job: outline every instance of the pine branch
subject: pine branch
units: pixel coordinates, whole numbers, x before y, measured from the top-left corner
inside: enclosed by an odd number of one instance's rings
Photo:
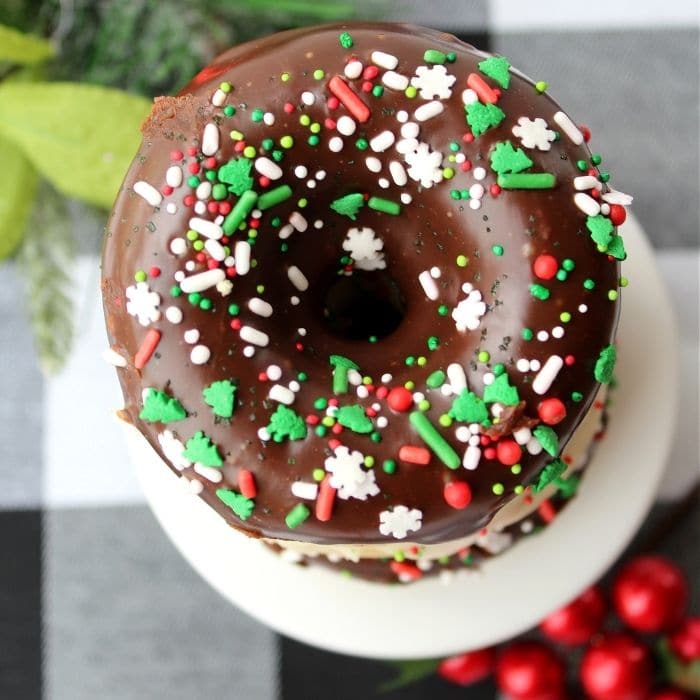
[[[65,363],[72,345],[74,328],[73,323],[73,304],[68,292],[70,284],[70,270],[74,258],[75,244],[64,198],[45,183],[39,191],[17,259],[20,272],[25,284],[25,302],[28,310],[40,366],[47,375],[55,374]]]

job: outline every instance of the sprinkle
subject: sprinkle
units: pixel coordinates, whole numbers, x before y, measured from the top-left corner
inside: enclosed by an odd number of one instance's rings
[[[286,405],[292,405],[296,399],[294,392],[288,388],[280,384],[276,384],[271,387],[268,396],[271,399]]]
[[[244,275],[248,273],[250,269],[250,265],[251,245],[246,241],[237,241],[234,248],[234,255],[236,271],[238,275]]]
[[[299,503],[285,516],[285,523],[289,529],[295,529],[305,521],[310,515],[310,510],[303,504]]]
[[[554,114],[553,119],[575,145],[581,145],[584,141],[584,137],[582,133],[569,117],[563,111],[559,111]]]
[[[222,261],[226,259],[226,252],[223,246],[216,240],[210,238],[205,241],[204,246],[205,250],[209,253],[212,258],[217,261]]]
[[[423,447],[408,445],[403,445],[399,450],[398,456],[401,461],[413,464],[425,465],[429,464],[431,458],[429,450]]]
[[[573,179],[575,189],[580,191],[592,189],[600,189],[602,185],[596,177],[592,176],[578,176]]]
[[[367,204],[370,208],[380,212],[396,216],[400,214],[401,210],[401,206],[397,203],[380,197],[373,196],[368,200]]]
[[[206,363],[211,357],[211,353],[210,349],[206,346],[201,344],[193,347],[190,354],[190,359],[194,365],[202,365]]]
[[[245,219],[253,208],[258,198],[257,193],[252,190],[246,190],[240,197],[232,210],[224,220],[222,228],[227,235],[234,233]],[[265,193],[268,195],[271,193]]]
[[[396,56],[380,51],[372,51],[371,58],[372,62],[379,66],[388,70],[394,70],[398,64],[398,59]]]
[[[242,326],[239,333],[242,340],[244,341],[260,347],[266,347],[269,343],[269,336],[265,333],[249,326]]]
[[[376,152],[382,152],[388,149],[395,142],[395,136],[391,131],[385,130],[370,140],[369,144],[371,149]]]
[[[238,473],[238,486],[241,494],[248,499],[252,499],[256,497],[257,493],[257,488],[253,473],[246,469],[240,469]]]
[[[393,179],[396,185],[402,187],[406,185],[408,179],[407,174],[404,167],[400,162],[396,161],[391,161],[389,164],[389,169]]]
[[[337,120],[336,124],[336,128],[340,134],[345,136],[349,136],[355,133],[357,126],[356,122],[350,116],[344,115]]]
[[[352,60],[347,63],[344,70],[344,73],[347,78],[353,80],[359,78],[362,73],[363,65],[360,61]]]
[[[413,116],[417,121],[422,122],[439,115],[444,111],[444,106],[442,102],[437,100],[433,100],[422,105],[416,109]]]
[[[248,308],[254,313],[260,316],[264,317],[268,317],[272,316],[273,312],[273,307],[267,302],[260,298],[254,297],[248,303]]]
[[[509,174],[499,174],[497,180],[497,184],[504,189],[549,189],[554,187],[556,183],[556,176],[551,173],[513,173]]]
[[[381,162],[378,158],[374,157],[367,157],[365,161],[366,165],[370,172],[377,173],[381,171],[382,166]]]
[[[298,290],[303,292],[307,290],[309,286],[309,282],[305,276],[299,268],[295,266],[290,266],[287,273],[290,281],[294,286]]]
[[[481,451],[478,446],[470,444],[465,451],[462,462],[463,467],[468,470],[472,470],[476,469],[479,463],[481,455]]]
[[[226,99],[226,94],[222,89],[217,89],[212,96],[211,101],[212,104],[217,107],[221,107],[225,103]]]
[[[331,152],[337,153],[341,151],[344,145],[343,140],[339,137],[335,136],[330,139],[328,143],[328,147]]]
[[[318,484],[311,482],[296,481],[291,484],[291,493],[298,498],[306,500],[315,500],[318,494],[319,488]]]
[[[329,82],[328,86],[330,91],[345,107],[355,119],[361,123],[367,122],[371,114],[369,109],[341,77],[336,75]]]
[[[318,497],[316,501],[315,515],[318,520],[322,522],[330,520],[333,508],[336,493],[336,489],[331,486],[330,481],[330,477],[326,476],[321,483]]]
[[[484,80],[481,76],[475,73],[470,73],[467,79],[467,86],[474,91],[482,103],[491,104],[495,104],[498,100],[498,95]]]
[[[133,186],[133,191],[144,199],[149,205],[156,207],[160,205],[162,201],[162,195],[155,187],[144,181],[137,181]]]
[[[307,230],[308,226],[308,222],[304,216],[300,213],[295,211],[291,214],[289,218],[289,222],[293,227],[296,231],[303,232]]]
[[[219,131],[217,125],[214,123],[209,123],[205,125],[203,132],[201,149],[203,154],[207,156],[215,155],[219,147]]]
[[[393,90],[403,92],[409,85],[409,78],[393,71],[387,71],[383,74],[381,79],[385,86]]]
[[[434,49],[427,49],[424,54],[423,59],[426,63],[437,64],[444,64],[446,60],[446,54],[438,50]]]
[[[150,329],[146,334],[139,348],[134,357],[134,367],[137,369],[142,369],[150,359],[159,343],[161,338],[161,332],[155,329]]]
[[[276,180],[283,176],[283,170],[273,161],[265,157],[256,158],[255,164],[255,168],[257,172],[271,180]]]
[[[261,195],[260,196],[257,201],[257,207],[263,211],[276,205],[290,198],[293,193],[291,187],[288,185],[282,185]]]
[[[109,348],[103,352],[102,356],[105,361],[110,364],[116,367],[123,367],[127,366],[127,360],[123,357],[112,348]]]
[[[182,184],[183,176],[181,168],[178,166],[170,166],[166,172],[166,182],[168,186],[175,188],[179,187]]]
[[[545,394],[550,388],[553,382],[564,364],[563,359],[557,355],[552,355],[547,360],[532,382],[532,389],[536,394],[541,395]]]
[[[463,390],[467,388],[467,380],[464,368],[459,363],[451,363],[447,368],[447,375],[451,388],[455,394],[460,394]]]
[[[223,269],[215,268],[184,278],[180,283],[181,292],[188,293],[201,292],[215,286],[225,279],[226,275]]]
[[[420,436],[433,451],[442,462],[451,469],[456,469],[460,464],[460,460],[458,455],[450,445],[437,430],[424,413],[416,411],[409,414],[409,420]]]
[[[547,300],[550,296],[550,290],[542,285],[538,284],[532,284],[529,288],[530,294],[535,298],[539,300],[543,301]]]
[[[354,42],[351,35],[347,32],[344,32],[339,35],[339,43],[341,47],[347,49],[352,48]]]
[[[418,280],[429,300],[437,300],[439,296],[439,290],[434,280],[430,274],[430,270],[425,270],[418,275]]]
[[[597,201],[588,195],[582,192],[579,192],[574,195],[574,202],[579,209],[589,216],[597,216],[600,212],[600,206]]]

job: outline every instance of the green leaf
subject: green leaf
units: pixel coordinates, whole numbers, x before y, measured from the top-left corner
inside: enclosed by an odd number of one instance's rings
[[[455,420],[471,423],[481,423],[488,418],[488,411],[483,400],[474,393],[465,388],[458,397],[453,402],[448,414]]]
[[[34,64],[45,60],[52,56],[54,52],[52,45],[47,41],[38,37],[20,32],[14,28],[0,24],[0,61],[5,61],[17,64]]]
[[[216,489],[216,496],[225,504],[242,520],[246,520],[251,516],[256,503],[252,500],[235,491],[226,489]]]
[[[246,158],[242,157],[231,160],[220,168],[218,172],[218,180],[229,185],[228,190],[238,196],[242,195],[246,191],[252,188],[254,182],[253,178],[250,174],[253,162]]]
[[[535,438],[547,453],[552,456],[556,456],[559,449],[559,440],[557,434],[551,427],[544,425],[538,425],[533,431],[533,435]]]
[[[479,70],[486,75],[491,78],[506,90],[509,86],[510,76],[509,72],[510,64],[508,60],[502,56],[492,56],[478,64]]]
[[[492,169],[499,174],[510,173],[517,173],[527,169],[533,165],[533,161],[519,148],[515,149],[510,141],[498,142],[490,156],[491,164]]]
[[[386,693],[398,690],[434,674],[439,664],[440,659],[418,659],[402,661],[390,662],[397,672],[394,678],[382,684],[379,688],[380,692]]]
[[[555,482],[566,471],[567,467],[563,461],[557,459],[546,465],[541,471],[536,482],[533,486],[532,490],[536,493],[541,492],[548,484]]]
[[[499,107],[494,104],[484,104],[480,102],[473,102],[466,106],[467,120],[475,137],[480,135],[490,128],[496,126],[502,122],[505,117],[504,113]]]
[[[330,204],[330,208],[337,213],[349,217],[352,221],[356,220],[357,213],[364,205],[364,196],[360,193],[351,193],[335,200]]]
[[[616,348],[612,345],[608,345],[600,351],[599,355],[594,368],[594,376],[597,381],[604,384],[608,384],[612,379],[616,362]]]
[[[215,415],[222,418],[231,418],[233,414],[236,388],[228,379],[214,382],[202,390],[204,400],[212,409]]]
[[[21,277],[24,281],[25,300],[41,369],[47,374],[54,374],[64,365],[72,345],[74,331],[73,322],[73,302],[68,292],[72,284],[72,267],[75,257],[75,241],[64,198],[44,182],[39,189],[34,207],[30,215],[25,237],[18,252],[17,261]]]
[[[175,422],[186,418],[187,413],[181,403],[175,398],[162,391],[152,388],[148,388],[144,401],[143,407],[139,415],[139,418],[148,422],[159,422],[164,423]]]
[[[5,83],[0,84],[0,134],[20,148],[38,171],[58,189],[68,195],[105,208],[111,206],[140,141],[140,124],[149,112],[150,104],[147,100],[117,90],[69,83]]]
[[[357,433],[364,434],[372,432],[373,426],[371,419],[365,413],[364,409],[359,405],[353,405],[349,406],[344,406],[339,408],[336,414],[336,418],[339,423]]]
[[[272,415],[267,429],[275,442],[281,442],[286,438],[293,440],[304,439],[307,434],[307,428],[303,419],[294,410],[287,407],[280,403]]]
[[[485,387],[484,392],[484,402],[489,403],[497,402],[507,406],[519,404],[519,396],[517,388],[511,385],[507,374],[504,372],[495,378],[493,382]]]
[[[676,656],[670,646],[668,639],[664,637],[657,642],[656,649],[656,655],[660,662],[661,669],[664,680],[675,687],[683,689],[692,694],[700,695],[700,659],[694,660],[686,663],[681,659]]]
[[[0,260],[11,254],[17,247],[25,232],[35,196],[37,184],[37,174],[30,162],[24,157],[23,153],[0,136]]]
[[[193,462],[197,462],[210,467],[223,467],[223,462],[217,447],[203,431],[197,431],[194,436],[187,441],[183,455]]]

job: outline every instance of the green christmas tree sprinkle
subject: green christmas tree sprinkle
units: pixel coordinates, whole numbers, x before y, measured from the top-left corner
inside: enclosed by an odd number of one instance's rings
[[[611,220],[600,214],[595,216],[588,216],[586,224],[591,236],[591,239],[597,244],[598,250],[619,260],[623,260],[627,257],[622,237],[615,233],[613,224]]]
[[[510,76],[509,71],[510,65],[509,61],[503,56],[493,56],[480,62],[478,65],[480,71],[492,79],[505,89],[509,88]]]
[[[222,418],[231,418],[233,414],[236,388],[229,380],[220,380],[213,383],[203,389],[203,396],[204,400],[212,409],[215,415]]]
[[[517,173],[527,169],[533,165],[533,161],[519,148],[515,149],[510,141],[498,142],[490,156],[491,166],[493,170],[499,174],[510,173]]]
[[[451,417],[456,420],[471,423],[481,423],[488,418],[488,411],[483,400],[474,393],[465,388],[453,402],[448,414]]]
[[[573,474],[565,479],[561,477],[557,477],[553,482],[562,496],[567,499],[573,497],[577,492],[581,480],[579,476],[575,474]]]
[[[533,490],[536,494],[540,492],[548,485],[556,481],[566,470],[567,466],[562,460],[557,459],[545,466],[539,474],[537,483],[533,485]]]
[[[594,370],[595,379],[600,383],[607,384],[612,380],[616,361],[616,351],[614,345],[609,345],[602,349],[596,362]]]
[[[499,125],[505,117],[504,112],[494,104],[483,104],[480,102],[473,102],[466,106],[466,118],[474,136],[476,137],[482,134],[490,128]]]
[[[504,372],[494,379],[492,383],[484,388],[484,402],[489,403],[497,402],[507,406],[519,404],[519,396],[517,387],[511,385],[509,381],[508,375]]]
[[[219,467],[223,466],[223,461],[217,447],[203,431],[197,431],[195,435],[188,440],[183,455],[193,462],[197,462],[210,467]]]
[[[178,421],[186,418],[187,413],[181,403],[176,399],[166,393],[153,388],[146,389],[143,407],[139,415],[139,419],[149,422],[155,422],[168,423]]]
[[[356,405],[339,407],[335,417],[339,423],[357,433],[364,434],[373,432],[373,425],[371,419],[366,415],[362,406]]]
[[[307,427],[302,417],[293,410],[280,403],[272,415],[267,429],[275,442],[281,442],[286,438],[293,440],[297,440],[305,438],[307,434]]]
[[[543,425],[538,425],[533,431],[533,435],[546,452],[552,456],[556,456],[559,449],[559,442],[557,434],[551,427]]]
[[[231,160],[220,168],[218,172],[218,180],[229,185],[229,191],[238,196],[251,189],[254,183],[253,177],[251,175],[252,161],[246,158],[237,158]]]
[[[358,211],[364,206],[364,197],[362,193],[351,193],[335,200],[330,205],[332,210],[341,215],[348,217],[355,222]]]
[[[235,491],[226,489],[216,489],[216,496],[226,505],[242,520],[246,520],[252,515],[255,505],[253,500],[245,497],[241,494]]]

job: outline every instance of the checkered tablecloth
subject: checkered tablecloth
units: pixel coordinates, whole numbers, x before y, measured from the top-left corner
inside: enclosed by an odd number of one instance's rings
[[[121,403],[113,371],[99,357],[106,343],[98,292],[98,254],[101,221],[76,208],[75,222],[83,246],[73,274],[79,335],[66,369],[54,379],[43,379],[34,360],[30,333],[19,301],[21,281],[11,263],[0,268],[0,682],[0,698],[68,700],[184,699],[307,700],[375,697],[375,688],[392,673],[386,665],[334,655],[282,638],[223,601],[183,561],[158,526],[145,503],[132,470],[122,468],[129,459],[111,411]],[[683,391],[677,436],[650,528],[686,493],[698,475],[698,111],[698,8],[695,0],[642,3],[633,0],[517,3],[510,0],[457,0],[394,2],[390,18],[442,27],[481,47],[502,54],[534,78],[548,80],[551,91],[572,115],[585,119],[617,187],[636,194],[634,210],[651,238],[680,320]],[[700,515],[696,512],[657,546],[680,561],[697,582],[700,578]],[[468,693],[434,678],[384,698],[493,698],[496,691],[486,683]]]

